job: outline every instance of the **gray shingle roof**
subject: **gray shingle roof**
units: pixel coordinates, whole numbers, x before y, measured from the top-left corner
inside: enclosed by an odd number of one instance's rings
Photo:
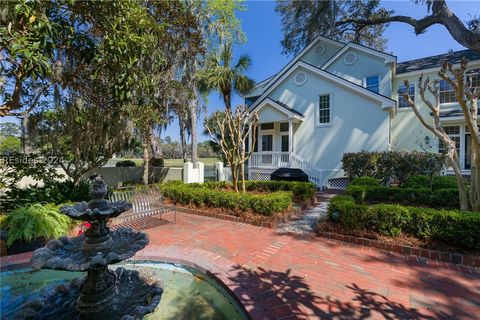
[[[418,70],[440,67],[444,60],[447,60],[452,63],[456,63],[460,62],[463,57],[470,61],[475,60],[480,60],[480,52],[469,49],[439,55],[422,58],[403,62],[397,63],[397,67],[396,74],[400,74]]]
[[[289,111],[298,115],[302,117],[304,117],[304,115],[298,111],[294,109],[286,104],[277,100],[274,101],[279,104],[281,106]]]

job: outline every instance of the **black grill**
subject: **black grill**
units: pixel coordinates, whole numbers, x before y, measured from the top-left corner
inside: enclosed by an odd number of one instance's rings
[[[271,175],[271,180],[282,181],[290,181],[307,182],[309,181],[308,176],[308,175],[304,173],[301,169],[291,168],[281,168],[274,171]]]

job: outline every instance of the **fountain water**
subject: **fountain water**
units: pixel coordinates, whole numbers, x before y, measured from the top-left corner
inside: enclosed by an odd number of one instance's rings
[[[163,291],[156,279],[146,274],[141,274],[137,271],[124,269],[120,267],[113,271],[108,268],[109,264],[116,263],[132,257],[138,251],[143,249],[148,243],[148,239],[145,233],[135,231],[130,228],[121,228],[111,232],[107,226],[108,220],[118,216],[123,212],[131,208],[131,204],[125,201],[109,202],[104,198],[107,192],[106,185],[101,177],[95,177],[90,193],[92,200],[88,203],[84,202],[71,206],[63,206],[60,211],[74,219],[91,222],[91,227],[83,235],[71,238],[65,237],[49,241],[46,246],[35,251],[31,260],[34,269],[51,269],[73,271],[87,271],[87,276],[83,279],[73,280],[70,284],[57,287],[51,294],[43,299],[26,303],[16,315],[18,319],[48,318],[63,319],[121,319],[125,320],[136,319],[142,319],[145,314],[153,312],[159,303]]]

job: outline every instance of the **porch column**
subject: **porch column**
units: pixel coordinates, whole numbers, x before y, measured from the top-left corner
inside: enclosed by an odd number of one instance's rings
[[[253,150],[254,146],[252,144],[252,125],[253,124],[249,123],[249,127],[248,144],[248,152],[253,152],[254,148]],[[248,167],[252,166],[251,165],[251,159],[248,159]]]
[[[288,126],[289,132],[289,136],[288,134],[289,140],[288,144],[289,148],[289,167],[291,167],[291,156],[293,152],[293,125],[292,120],[293,119],[289,118],[289,128]]]

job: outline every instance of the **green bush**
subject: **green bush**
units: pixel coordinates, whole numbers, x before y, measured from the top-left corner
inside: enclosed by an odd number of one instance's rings
[[[136,167],[136,163],[132,160],[123,160],[116,162],[116,167]]]
[[[0,211],[3,210],[8,212],[16,208],[36,203],[40,203],[44,204],[49,203],[59,204],[67,202],[73,202],[86,201],[90,200],[90,185],[88,181],[81,181],[76,187],[71,180],[61,182],[56,181],[50,182],[46,182],[44,186],[42,187],[33,186],[26,189],[14,188],[6,192],[6,193],[0,200]]]
[[[344,226],[350,229],[357,230],[371,230],[385,235],[392,236],[403,234],[407,234],[428,240],[444,241],[467,249],[480,250],[480,213],[476,212],[464,212],[457,210],[448,210],[385,204],[371,205],[358,204],[351,196],[336,196],[330,201],[328,209],[330,218],[335,211],[340,214],[339,222]]]
[[[416,188],[428,188],[433,190],[446,189],[457,189],[458,187],[455,176],[433,176],[431,182],[429,177],[424,175],[416,175],[411,177],[404,183],[403,187]]]
[[[289,191],[293,193],[294,197],[301,200],[305,200],[310,199],[314,196],[316,189],[315,185],[313,183],[305,182],[276,181],[256,181],[250,180],[246,182],[246,190],[249,191],[270,192],[283,191]],[[206,182],[203,184],[193,184],[199,186],[204,186],[210,189],[221,190],[221,189],[232,188],[233,186],[232,182],[220,181],[222,182]]]
[[[149,166],[152,167],[164,167],[164,159],[160,158],[152,157],[149,161]]]
[[[403,185],[406,180],[415,175],[426,173],[432,173],[432,175],[438,175],[444,167],[445,161],[445,156],[437,153],[388,151],[380,152],[369,152],[364,151],[353,153],[345,153],[342,158],[343,168],[347,176],[351,179],[368,176],[380,180],[383,185],[393,181]]]
[[[457,189],[439,189],[432,192],[429,188],[407,188],[379,186],[349,185],[346,190],[346,194],[349,195],[359,202],[368,202],[372,203],[381,202],[387,202],[404,204],[423,205],[435,207],[450,207],[452,208],[459,207],[459,197]]]
[[[277,212],[281,212],[289,208],[292,203],[292,192],[286,191],[277,191],[262,195],[255,195],[247,193],[239,193],[224,191],[220,186],[228,187],[228,183],[224,183],[186,184],[175,182],[160,183],[160,189],[164,197],[169,199],[175,203],[186,205],[193,204],[197,206],[206,205],[206,206],[229,209],[235,211],[243,211],[250,210],[261,215],[270,216]]]
[[[355,178],[349,185],[356,186],[380,186],[380,181],[377,179],[370,177],[357,177],[359,178]]]
[[[59,207],[54,204],[47,204],[45,205],[37,204],[18,208],[9,213],[6,218],[2,221],[2,228],[4,227],[8,232],[7,246],[18,240],[30,241],[37,238],[42,237],[47,239],[52,238],[57,238],[68,233],[74,224],[74,221],[67,216],[58,212]]]

